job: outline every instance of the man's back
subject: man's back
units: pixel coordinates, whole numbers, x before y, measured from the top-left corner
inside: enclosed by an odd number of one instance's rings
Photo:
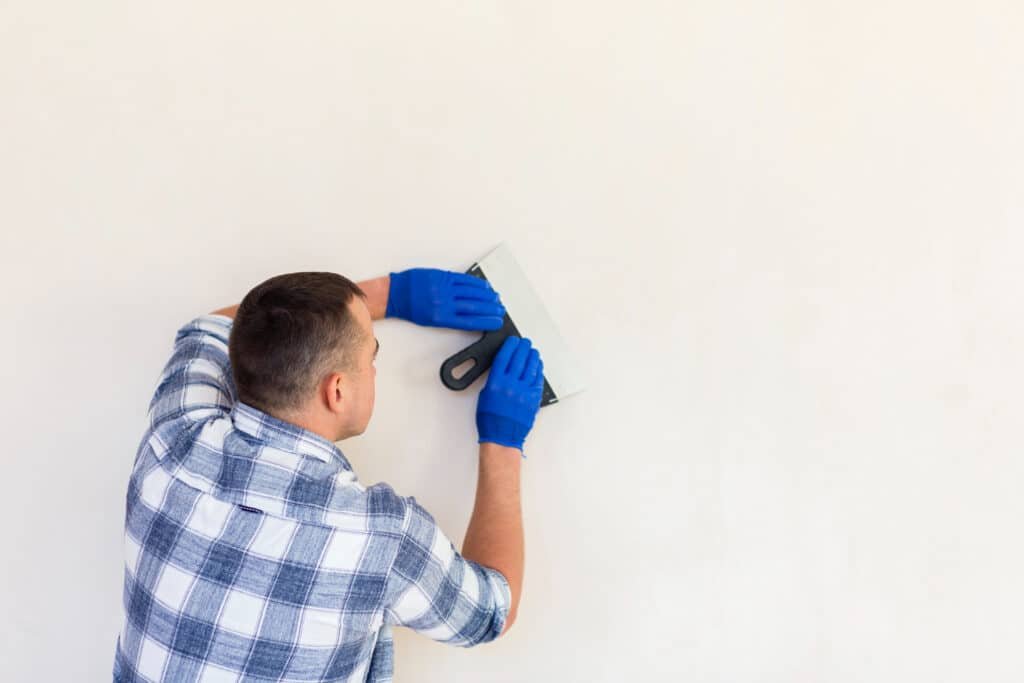
[[[388,485],[361,486],[338,447],[318,435],[237,401],[227,360],[228,317],[209,314],[182,327],[150,407],[150,427],[139,449],[127,493],[124,602],[126,618],[118,641],[114,680],[192,681],[281,680],[304,681],[390,680],[393,667],[391,626],[403,624],[439,641],[466,647],[491,640],[501,634],[512,601],[508,582],[500,572],[461,557],[430,515],[411,497],[398,496]]]

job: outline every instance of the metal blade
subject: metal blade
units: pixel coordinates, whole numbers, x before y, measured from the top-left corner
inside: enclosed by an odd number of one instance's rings
[[[478,261],[470,271],[478,269],[498,293],[507,313],[522,337],[529,338],[539,353],[544,364],[544,376],[558,400],[585,389],[584,374],[578,359],[565,342],[553,320],[507,245],[502,243]]]

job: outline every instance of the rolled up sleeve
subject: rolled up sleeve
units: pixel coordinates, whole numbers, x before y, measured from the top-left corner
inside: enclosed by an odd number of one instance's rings
[[[429,513],[412,497],[405,497],[406,509],[401,543],[389,576],[385,595],[386,619],[393,624],[407,627],[434,640],[461,647],[469,647],[494,640],[502,633],[511,604],[511,591],[506,577],[498,571],[465,558],[460,554]]]
[[[233,321],[229,316],[209,314],[195,318],[177,331],[171,356],[164,367],[149,406],[150,426],[154,428],[169,420],[183,418],[191,422],[229,412],[236,399],[236,393],[232,377],[228,353],[228,341]]]

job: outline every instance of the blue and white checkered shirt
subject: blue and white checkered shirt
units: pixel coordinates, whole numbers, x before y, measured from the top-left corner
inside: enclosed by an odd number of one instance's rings
[[[125,530],[124,623],[118,639],[114,668],[114,681],[390,681],[393,670],[392,625],[406,626],[436,640],[464,647],[493,640],[502,632],[511,602],[510,588],[502,573],[463,558],[426,510],[412,497],[401,496],[385,483],[362,487],[338,446],[320,436],[237,401],[226,348],[233,319],[213,314],[198,317],[177,331],[172,357],[164,369],[149,408],[149,426],[140,445],[128,486]]]

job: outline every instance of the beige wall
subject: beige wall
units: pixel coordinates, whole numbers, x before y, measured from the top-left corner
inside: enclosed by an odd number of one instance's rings
[[[520,617],[505,639],[467,652],[397,632],[396,682],[485,681],[1020,681],[1024,578],[1021,409],[1024,278],[1024,12],[1018,2],[785,2],[145,3],[16,1],[0,4],[0,277],[4,289],[2,443],[0,678],[12,681],[108,680],[120,614],[120,541],[125,485],[151,393],[177,327],[193,316],[236,301],[258,280],[290,270],[329,269],[360,279],[415,265],[463,269],[501,240],[509,243],[593,376],[589,392],[542,411],[529,441],[523,479],[527,567]],[[341,444],[365,483],[385,480],[424,503],[459,545],[472,504],[476,450],[473,416],[478,386],[456,395],[439,384],[438,365],[476,335],[381,321],[377,411],[366,435]]]

